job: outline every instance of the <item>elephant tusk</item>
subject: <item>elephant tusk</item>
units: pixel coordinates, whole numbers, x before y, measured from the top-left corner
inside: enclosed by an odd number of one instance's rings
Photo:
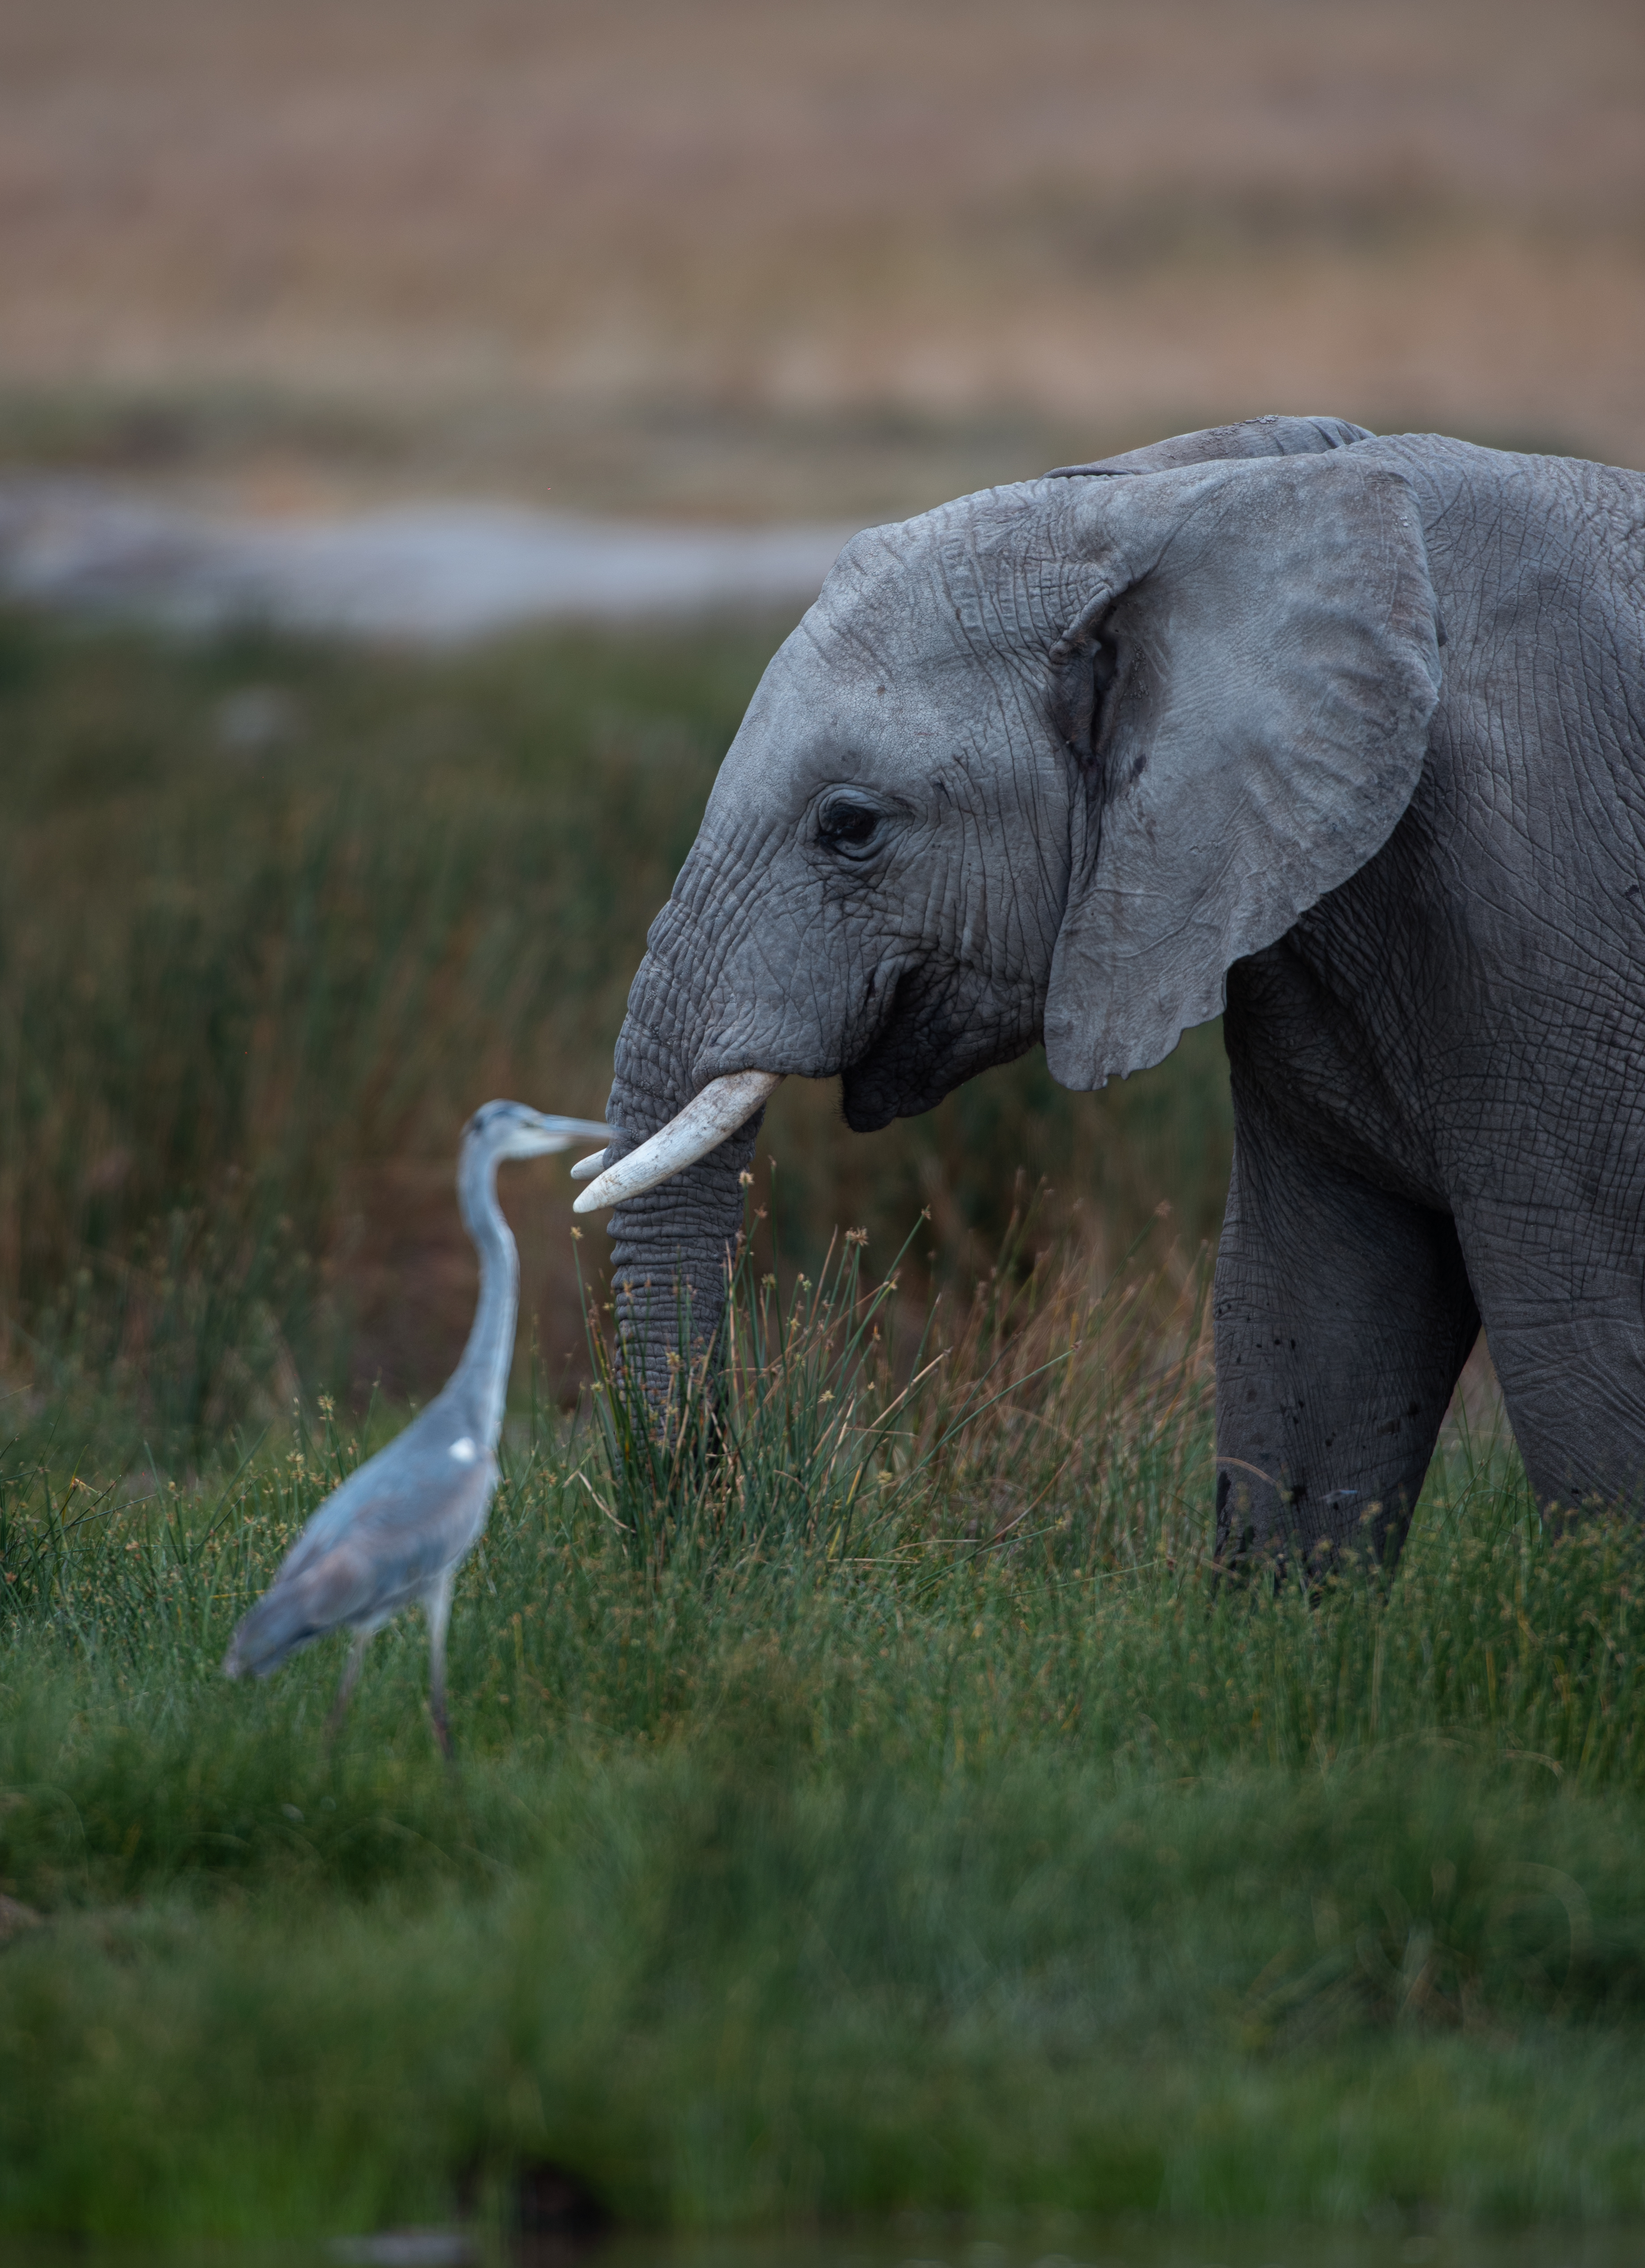
[[[578,1161],[569,1168],[571,1179],[585,1182],[602,1168],[607,1153],[604,1149]]]
[[[574,1201],[573,1211],[580,1214],[612,1206],[653,1189],[701,1159],[741,1127],[764,1102],[784,1075],[748,1069],[714,1079],[661,1129],[598,1176]]]

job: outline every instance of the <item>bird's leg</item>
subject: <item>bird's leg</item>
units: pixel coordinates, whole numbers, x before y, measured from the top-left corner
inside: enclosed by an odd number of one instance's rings
[[[446,1570],[425,1596],[424,1606],[430,1644],[430,1715],[435,1736],[447,1762],[454,1760],[446,1705],[445,1653],[446,1631],[450,1616],[455,1568]]]
[[[347,1660],[334,1703],[327,1721],[326,1734],[328,1741],[335,1740],[341,1729],[351,1696],[358,1679],[371,1632],[365,1630],[358,1630],[353,1634]]]

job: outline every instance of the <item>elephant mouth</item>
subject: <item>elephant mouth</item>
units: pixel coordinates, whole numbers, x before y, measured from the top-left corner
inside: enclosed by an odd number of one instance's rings
[[[842,1112],[852,1132],[875,1132],[898,1118],[913,1116],[935,1107],[959,1080],[934,1076],[929,1070],[921,1071],[901,1058],[901,1050],[877,1049],[842,1073]]]
[[[948,1094],[980,1071],[1021,1055],[1039,1036],[1037,1005],[1032,1000],[1004,999],[986,974],[960,963],[904,967],[889,993],[874,1038],[842,1073],[842,1103],[846,1123],[857,1132],[877,1131],[896,1119],[916,1116],[938,1106]]]
[[[574,1179],[589,1179],[589,1185],[573,1203],[578,1214],[605,1210],[646,1193],[683,1172],[738,1131],[760,1109],[786,1074],[751,1067],[714,1077],[665,1125],[626,1154],[609,1164],[609,1149],[583,1160],[572,1169]],[[951,1079],[933,1082],[928,1069],[918,1069],[899,1013],[911,971],[901,956],[878,965],[869,978],[864,1012],[873,1029],[862,1050],[841,1072],[845,1116],[853,1130],[874,1130],[895,1118],[932,1107],[956,1082]]]

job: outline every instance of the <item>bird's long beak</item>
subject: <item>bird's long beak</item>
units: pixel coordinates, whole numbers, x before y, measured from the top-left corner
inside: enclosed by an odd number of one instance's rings
[[[614,1165],[601,1172],[574,1202],[573,1210],[579,1214],[613,1206],[661,1184],[714,1149],[745,1123],[770,1096],[784,1075],[749,1069],[712,1080],[666,1125]],[[597,1170],[600,1160],[585,1160],[581,1169]]]
[[[603,1123],[538,1113],[539,1128],[543,1136],[552,1141],[554,1151],[561,1151],[587,1139],[607,1138],[612,1130]]]

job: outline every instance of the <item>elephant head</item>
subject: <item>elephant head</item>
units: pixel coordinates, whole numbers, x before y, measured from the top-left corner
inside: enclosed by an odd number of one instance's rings
[[[1383,845],[1416,785],[1439,680],[1435,608],[1416,506],[1402,476],[1301,421],[1264,421],[1287,429],[1258,457],[1207,446],[1212,461],[1133,460],[984,492],[852,540],[814,607],[771,663],[720,771],[696,844],[650,936],[618,1043],[609,1121],[623,1130],[581,1208],[614,1202],[616,1281],[650,1384],[663,1386],[682,1294],[699,1337],[715,1322],[762,1098],[782,1075],[841,1079],[845,1118],[859,1130],[929,1108],[959,1082],[1043,1041],[1054,1077],[1080,1090],[1160,1061],[1187,1026],[1218,1013],[1229,962],[1271,943]]]

